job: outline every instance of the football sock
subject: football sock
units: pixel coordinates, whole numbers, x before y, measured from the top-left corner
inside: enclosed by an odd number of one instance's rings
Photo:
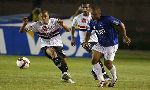
[[[93,70],[97,76],[98,80],[101,81],[105,81],[103,76],[102,69],[99,63],[93,65]]]
[[[63,73],[68,71],[68,66],[64,63],[63,62],[59,57],[55,57],[57,58],[53,58],[53,61],[54,63],[62,72]]]
[[[105,74],[106,74],[106,71],[104,69],[103,64],[99,62],[100,65],[102,69],[102,73]]]
[[[113,78],[117,79],[116,72],[116,67],[113,65],[112,69],[110,69],[110,74],[111,72],[112,78]]]

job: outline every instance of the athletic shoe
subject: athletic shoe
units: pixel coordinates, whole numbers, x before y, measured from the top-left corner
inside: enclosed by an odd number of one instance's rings
[[[62,80],[64,80],[66,82],[71,83],[75,83],[71,78],[70,74],[69,74],[66,72],[65,71],[62,75]]]
[[[110,79],[109,75],[105,74],[103,76],[106,82],[107,81],[111,81],[111,77]]]
[[[106,87],[106,82],[105,81],[101,81],[98,86],[98,87],[102,87],[102,89],[105,85]]]
[[[113,80],[109,83],[108,87],[114,87],[117,81],[117,79],[111,79]]]

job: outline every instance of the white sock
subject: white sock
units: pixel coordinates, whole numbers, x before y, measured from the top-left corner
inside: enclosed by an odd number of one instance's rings
[[[105,81],[103,76],[102,69],[99,63],[93,65],[93,70],[97,76],[98,80],[101,81]]]
[[[65,74],[69,74],[66,72],[62,73]]]
[[[112,70],[111,68],[110,72],[112,76],[112,78],[117,79],[116,70],[116,68],[113,64]]]

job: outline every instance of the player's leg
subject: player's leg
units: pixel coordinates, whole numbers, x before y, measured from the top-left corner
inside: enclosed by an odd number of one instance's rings
[[[91,54],[92,54],[92,47],[94,46],[94,42],[93,44],[91,43],[87,43],[90,45],[86,46],[82,46],[87,52]],[[93,69],[94,69],[94,67],[91,71],[91,73],[96,81],[97,80],[98,80],[97,76]],[[80,44],[82,45],[82,43]]]
[[[111,76],[112,74],[112,79],[111,84],[110,82],[108,86],[111,87],[113,87],[115,84],[117,80],[116,69],[116,68],[112,61],[110,60],[106,60],[105,63],[106,68],[107,67],[110,72]]]
[[[60,57],[58,57],[57,53],[56,53],[54,48],[52,47],[46,47],[44,48],[45,54],[45,55],[53,61],[56,66],[60,69],[62,73],[67,72],[68,69],[66,68],[62,61]]]
[[[72,79],[72,78],[69,72],[67,70],[67,72],[62,73],[62,80],[63,80],[70,83],[75,83]],[[64,67],[68,70],[68,67],[66,61],[67,58],[64,58],[63,61],[65,64],[65,66]]]
[[[99,59],[101,58],[103,54],[95,50],[92,50],[92,58],[91,62],[93,66],[93,70],[97,76],[98,80],[100,81],[99,86],[102,87],[104,86],[105,82],[102,71],[102,69],[99,63]]]
[[[62,64],[66,69],[68,72],[68,66],[66,60],[67,60],[66,56],[63,52],[63,47],[57,46],[59,47],[54,47],[55,51],[56,51],[57,55],[60,59],[62,63]]]
[[[110,80],[109,74],[108,76],[103,66],[103,64],[99,58],[99,62],[98,62],[102,68],[102,72],[105,80]],[[88,47],[83,47],[85,50],[91,54],[92,54],[92,47],[96,44],[98,43],[96,42],[89,42],[88,45],[89,43]],[[93,68],[91,72],[95,80],[98,80],[97,76],[93,70],[95,68]],[[101,58],[104,56],[100,57]],[[82,45],[82,44],[81,43],[81,45]]]
[[[71,78],[71,76],[68,71],[67,61],[66,63],[67,59],[66,56],[63,51],[63,47],[54,47],[55,51],[56,51],[57,55],[60,59],[62,61],[62,65],[66,70],[66,72],[63,72],[62,75],[62,80],[66,81],[70,83],[75,83]]]
[[[114,61],[115,54],[118,48],[118,45],[114,45],[116,46],[107,47],[105,48],[106,52],[104,55],[105,61],[104,63],[107,68],[110,72],[110,73],[112,76],[112,80],[110,84],[107,86],[112,87],[115,85],[115,84],[117,80],[116,68],[114,64],[113,63],[113,59]]]
[[[110,81],[111,79],[108,74],[107,74],[101,61],[100,59],[99,62],[99,63],[102,68],[103,78],[104,76],[105,81]]]

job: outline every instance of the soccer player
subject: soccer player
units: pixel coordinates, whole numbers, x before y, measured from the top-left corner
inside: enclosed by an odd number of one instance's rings
[[[72,36],[71,45],[74,46],[75,46],[75,39],[74,34],[75,30],[79,30],[80,41],[81,45],[82,45],[85,39],[85,37],[87,30],[87,26],[89,22],[91,19],[91,15],[90,10],[91,12],[90,4],[84,3],[81,5],[82,13],[78,15],[73,19],[72,28],[71,34]],[[84,47],[85,50],[90,53],[93,51],[91,50],[94,45],[95,44],[99,41],[98,40],[95,32],[92,32],[92,36],[91,34],[90,39],[88,42],[89,46],[88,47]],[[100,65],[102,66],[102,72],[104,73],[104,77],[106,80],[110,80],[109,76],[107,75],[105,71],[102,63],[100,61]],[[96,81],[97,79],[97,77],[94,71],[93,70],[91,71],[95,79]]]
[[[54,18],[49,18],[49,15],[47,10],[43,10],[40,15],[41,19],[40,20],[29,25],[27,25],[28,23],[28,19],[26,18],[24,18],[22,27],[20,28],[20,32],[26,32],[32,30],[32,31],[37,33],[40,39],[41,45],[42,50],[44,50],[46,56],[53,61],[56,66],[61,70],[62,74],[62,79],[68,82],[73,83],[75,82],[73,81],[72,80],[70,74],[68,72],[68,68],[67,64],[65,60],[66,60],[66,57],[64,53],[63,52],[63,45],[60,34],[60,30],[62,30],[62,27],[65,31],[69,32],[71,30],[62,22],[64,21]]]
[[[115,54],[118,48],[118,34],[116,29],[114,28],[117,27],[118,27],[118,31],[119,30],[122,32],[123,40],[125,43],[129,45],[131,41],[129,37],[126,35],[126,31],[125,26],[120,20],[115,18],[116,17],[110,16],[101,16],[101,9],[99,8],[93,8],[92,11],[92,20],[90,21],[88,31],[86,35],[84,46],[87,46],[90,38],[91,32],[95,31],[98,38],[98,42],[97,44],[93,46],[92,51],[92,65],[94,66],[94,70],[97,76],[99,81],[100,81],[99,86],[102,87],[105,85],[105,81],[103,75],[101,71],[101,66],[98,64],[97,64],[99,61],[99,57],[100,59],[103,55],[105,59],[104,63],[107,68],[110,72],[111,76],[112,74],[112,79],[108,86],[111,87],[113,87],[115,84],[117,80],[116,69],[115,65],[113,63],[113,59],[114,61]]]
[[[89,3],[83,3],[78,7],[78,8],[74,14],[71,18],[71,20],[75,19],[73,18],[80,14],[84,12],[83,11],[82,5],[87,4]],[[89,6],[89,10],[91,13],[91,8]],[[91,4],[89,4],[89,5],[90,5]]]

